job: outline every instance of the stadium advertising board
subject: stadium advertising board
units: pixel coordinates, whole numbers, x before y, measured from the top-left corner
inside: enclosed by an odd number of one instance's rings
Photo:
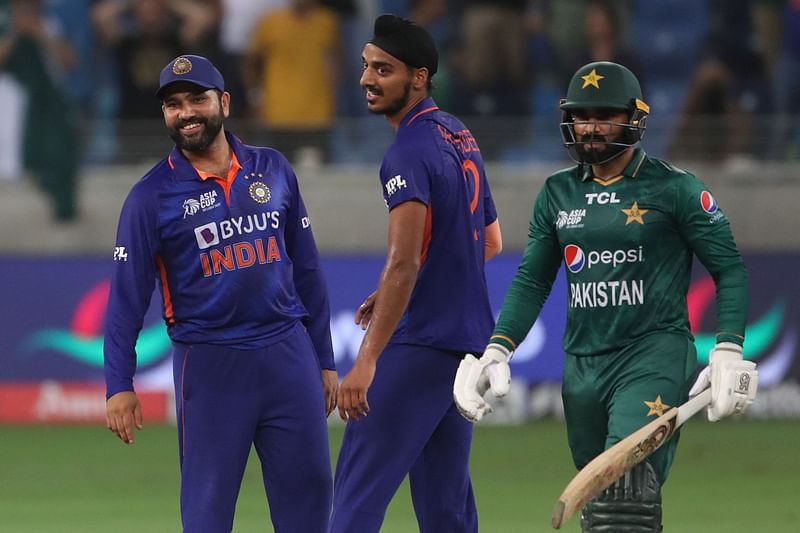
[[[6,288],[0,301],[0,422],[91,422],[104,420],[102,333],[108,294],[111,262],[101,258],[24,258],[0,257],[0,272]],[[750,304],[745,355],[759,363],[761,387],[758,399],[749,412],[749,417],[800,417],[800,365],[797,346],[800,305],[791,295],[800,293],[795,273],[800,267],[800,257],[779,255],[750,255],[746,257],[750,282]],[[559,383],[564,365],[561,344],[566,314],[567,292],[562,272],[532,332],[516,352],[511,364],[515,387],[496,415],[495,421],[522,420],[539,416],[560,414]],[[364,333],[353,321],[356,308],[376,286],[384,258],[376,256],[326,256],[322,259],[331,297],[333,344],[340,376],[350,368]],[[138,369],[136,385],[145,403],[145,414],[151,422],[171,419],[172,372],[169,340],[157,306],[160,298],[154,298],[137,345]],[[703,269],[698,267],[689,294],[690,320],[703,364],[714,341],[715,310],[713,281]],[[497,314],[520,259],[517,254],[505,254],[487,264],[487,281],[494,310]]]

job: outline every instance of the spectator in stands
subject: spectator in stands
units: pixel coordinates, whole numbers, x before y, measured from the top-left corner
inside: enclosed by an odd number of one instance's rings
[[[525,25],[526,0],[464,0],[461,33],[463,45],[459,58],[459,68],[467,85],[463,88],[471,97],[470,108],[464,111],[482,115],[523,115],[527,109],[528,70],[527,65],[527,35]]]
[[[456,38],[457,27],[455,22],[456,17],[448,16],[447,9],[447,0],[411,0],[409,6],[409,18],[428,31],[434,39],[438,51],[445,60],[440,62],[432,95],[440,107],[449,109],[450,67],[447,60],[447,56]]]
[[[226,82],[226,89],[231,95],[231,116],[237,118],[246,116],[247,106],[247,92],[243,81],[242,66],[250,41],[254,29],[259,20],[274,10],[285,8],[288,4],[288,0],[220,0],[222,4],[222,18],[220,23],[219,44],[221,51],[221,60],[216,63]]]
[[[709,0],[709,29],[705,57],[697,68],[688,92],[679,124],[673,137],[669,152],[672,157],[678,158],[738,161],[762,155],[767,147],[767,135],[758,135],[757,117],[771,109],[770,85],[764,60],[756,46],[752,24],[751,0],[732,2],[721,0]]]
[[[259,142],[276,148],[296,163],[307,160],[317,162],[330,161],[330,136],[335,114],[335,92],[340,54],[340,27],[335,13],[314,0],[290,0],[288,7],[270,12],[260,20],[253,33],[243,68],[243,78],[248,91],[248,104],[261,122],[263,137]]]
[[[585,47],[579,50],[573,59],[571,67],[564,71],[562,86],[567,85],[572,75],[580,66],[597,61],[610,61],[625,65],[633,72],[641,72],[636,56],[630,52],[627,42],[623,39],[624,31],[620,21],[620,9],[619,4],[610,0],[587,0],[583,20],[584,25]],[[644,88],[645,84],[640,74],[638,79]]]
[[[363,96],[355,89],[358,85],[352,82],[360,78],[362,67],[361,52],[364,42],[369,39],[372,21],[376,16],[369,12],[378,5],[374,0],[319,0],[319,5],[327,8],[335,13],[339,28],[339,56],[337,76],[339,82],[336,88],[337,93],[334,107],[337,117],[350,117],[368,114],[363,105]],[[346,132],[348,124],[337,121],[337,129],[341,132]]]
[[[783,20],[783,44],[775,72],[774,79],[775,116],[770,137],[771,157],[779,159],[787,158],[797,159],[800,155],[800,132],[795,123],[800,113],[800,49],[800,0],[789,0],[786,4]]]
[[[218,0],[99,0],[93,8],[92,17],[94,26],[102,42],[112,49],[113,65],[117,72],[117,88],[119,95],[118,117],[126,119],[147,117],[161,118],[161,110],[151,105],[157,87],[161,67],[174,57],[188,50],[214,59],[217,48],[217,34],[220,9]]]
[[[50,200],[54,220],[61,222],[73,220],[77,215],[77,182],[79,153],[78,130],[74,111],[62,88],[65,72],[76,65],[77,60],[74,51],[45,17],[43,0],[9,0],[9,21],[7,30],[0,39],[0,67],[15,78],[24,90],[28,101],[24,121],[23,144],[23,164]]]

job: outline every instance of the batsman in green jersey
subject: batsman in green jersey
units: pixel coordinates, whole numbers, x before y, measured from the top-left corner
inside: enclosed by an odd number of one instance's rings
[[[668,409],[711,385],[712,401],[707,412],[711,421],[745,409],[754,400],[757,384],[755,364],[742,359],[747,303],[747,275],[727,218],[705,185],[692,174],[647,155],[639,145],[650,113],[635,75],[623,65],[597,61],[581,67],[573,77],[560,107],[563,111],[561,130],[565,147],[577,165],[550,176],[536,199],[522,262],[506,296],[491,340],[480,359],[468,355],[460,366],[454,385],[454,397],[462,415],[475,422],[492,409],[482,396],[490,388],[497,397],[507,393],[510,382],[509,358],[530,330],[548,296],[562,261],[566,266],[568,309],[564,346],[566,355],[562,391],[569,444],[576,468],[580,469],[597,455]],[[581,522],[584,532],[661,532],[661,487],[667,477],[679,441],[677,436],[584,507]],[[719,328],[709,367],[703,371],[690,392],[698,361],[688,319],[687,299],[693,256],[697,257],[715,279]]]

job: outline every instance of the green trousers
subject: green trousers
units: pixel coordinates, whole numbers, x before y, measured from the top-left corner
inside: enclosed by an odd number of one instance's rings
[[[691,339],[678,333],[654,333],[636,341],[619,351],[598,356],[566,356],[562,391],[569,444],[575,466],[580,469],[602,452],[671,408],[686,401],[697,364],[696,349]],[[662,485],[666,481],[680,437],[677,433],[649,458]]]

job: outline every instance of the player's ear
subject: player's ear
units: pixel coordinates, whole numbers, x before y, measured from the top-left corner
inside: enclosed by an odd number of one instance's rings
[[[428,81],[430,77],[430,73],[427,67],[422,67],[413,69],[412,80],[412,85],[415,90],[425,90],[428,85]]]
[[[230,111],[230,92],[225,91],[220,94],[220,103],[224,118],[228,118]]]

